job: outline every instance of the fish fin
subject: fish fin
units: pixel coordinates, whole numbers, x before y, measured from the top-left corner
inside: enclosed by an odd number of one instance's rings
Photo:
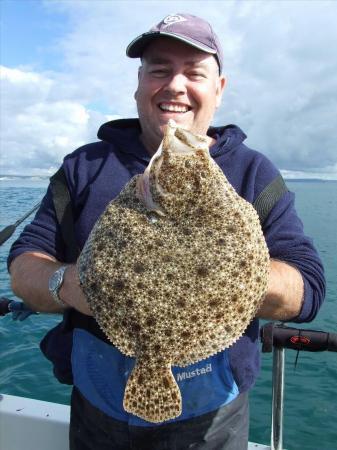
[[[161,366],[151,370],[144,364],[137,363],[132,372],[128,380],[125,391],[123,405],[126,411],[152,423],[158,423],[178,417],[182,411],[182,403],[180,391],[175,379],[171,371],[171,365],[165,367]]]

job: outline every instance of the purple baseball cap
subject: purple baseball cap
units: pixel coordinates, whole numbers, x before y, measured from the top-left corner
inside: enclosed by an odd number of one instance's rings
[[[219,66],[220,75],[223,67],[223,55],[221,45],[217,36],[208,22],[196,16],[185,14],[172,14],[165,17],[161,22],[154,26],[148,31],[135,38],[128,46],[126,50],[127,56],[131,58],[138,58],[142,56],[146,46],[156,38],[164,36],[172,38],[183,42],[207,53],[213,54],[215,57]]]

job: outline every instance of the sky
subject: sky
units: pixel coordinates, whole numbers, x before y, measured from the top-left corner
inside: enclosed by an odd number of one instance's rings
[[[115,118],[136,117],[137,113],[133,95],[137,85],[137,71],[139,60],[126,57],[125,50],[129,42],[171,13],[188,13],[201,16],[210,22],[219,37],[224,49],[224,71],[227,81],[222,103],[214,118],[213,125],[221,126],[234,123],[247,134],[246,144],[263,153],[278,167],[287,178],[310,178],[337,179],[337,1],[313,0],[239,0],[196,1],[40,0],[1,0],[0,5],[1,44],[0,53],[0,174],[46,176],[52,174],[62,161],[63,157],[85,143],[96,141],[98,128],[103,123]]]

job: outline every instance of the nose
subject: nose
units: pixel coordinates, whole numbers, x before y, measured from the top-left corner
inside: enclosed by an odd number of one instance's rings
[[[176,74],[173,74],[170,78],[165,86],[164,90],[172,95],[176,95],[185,94],[186,92],[186,79],[184,75],[180,73]]]

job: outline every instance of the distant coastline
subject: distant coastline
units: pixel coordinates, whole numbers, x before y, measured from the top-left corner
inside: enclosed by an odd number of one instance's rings
[[[335,179],[329,179],[311,178],[285,178],[283,179],[287,182],[315,182],[320,183],[333,182],[337,182],[337,180]]]
[[[33,181],[48,182],[51,175],[50,176],[46,175],[42,176],[34,175],[24,175],[4,174],[0,174],[0,181],[13,181],[17,180],[26,181]],[[320,183],[333,182],[337,182],[337,179],[310,178],[296,178],[284,177],[285,182],[305,182],[303,183],[310,182]]]
[[[5,174],[0,174],[0,181],[10,180],[17,179],[36,180],[47,180],[51,177],[49,176],[28,175],[23,175]]]
[[[9,189],[7,188],[13,189],[25,187],[35,189],[47,189],[49,182],[49,176],[40,176],[30,175],[32,176],[24,175],[0,174],[0,187],[3,189]]]

